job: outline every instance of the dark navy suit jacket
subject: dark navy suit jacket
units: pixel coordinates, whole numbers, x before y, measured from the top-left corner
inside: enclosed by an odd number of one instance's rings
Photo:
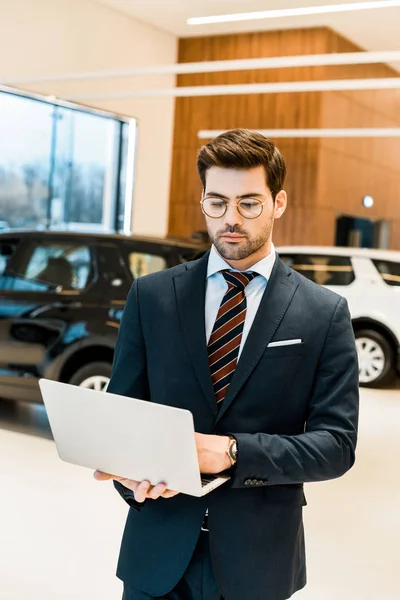
[[[122,319],[108,391],[192,410],[196,431],[207,434],[234,434],[238,441],[238,461],[231,481],[204,497],[197,498],[181,494],[171,499],[148,500],[142,506],[135,502],[131,492],[119,484],[115,486],[130,506],[120,554],[117,574],[124,582],[153,596],[163,596],[175,586],[186,570],[198,538],[206,506],[209,510],[210,547],[215,574],[223,596],[228,600],[284,600],[306,584],[305,551],[302,512],[305,501],[303,483],[338,478],[354,464],[358,418],[358,362],[347,300],[313,283],[289,268],[277,256],[271,276],[223,404],[218,413],[209,371],[205,330],[205,290],[208,253],[201,259],[138,279],[132,285]],[[302,344],[267,348],[271,341],[302,339]]]

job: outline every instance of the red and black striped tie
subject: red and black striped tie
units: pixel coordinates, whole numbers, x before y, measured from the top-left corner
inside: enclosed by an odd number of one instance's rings
[[[221,403],[225,397],[237,364],[246,313],[246,305],[245,286],[259,274],[251,272],[233,272],[229,270],[220,271],[228,284],[228,288],[222,300],[208,344],[208,354],[212,381],[217,403]]]

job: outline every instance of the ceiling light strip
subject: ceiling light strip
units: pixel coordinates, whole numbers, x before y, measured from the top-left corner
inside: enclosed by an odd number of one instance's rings
[[[315,15],[347,12],[377,9],[391,8],[400,6],[400,0],[378,0],[376,1],[358,2],[339,4],[282,9],[261,11],[200,17],[192,17],[186,20],[188,25],[199,25],[220,23],[267,19],[271,19]]]
[[[0,83],[6,83],[10,85],[25,83],[41,83],[74,80],[87,80],[121,78],[141,76],[183,74],[222,72],[265,69],[320,66],[370,64],[400,62],[400,51],[377,51],[373,52],[359,52],[271,57],[186,63],[131,68],[81,73],[68,73],[35,77],[24,77],[9,79],[5,78],[0,79]]]
[[[179,87],[174,87],[163,89],[153,89],[135,90],[120,92],[107,92],[80,94],[69,96],[68,100],[113,100],[146,97],[189,97],[204,96],[261,94],[327,91],[345,91],[368,90],[400,89],[400,77],[395,78],[389,78],[307,81],[284,82],[274,83],[236,84],[226,85]]]
[[[400,137],[400,128],[333,128],[329,129],[270,129],[250,130],[255,131],[269,138],[385,138]],[[198,139],[213,139],[227,130],[200,130],[198,133]]]

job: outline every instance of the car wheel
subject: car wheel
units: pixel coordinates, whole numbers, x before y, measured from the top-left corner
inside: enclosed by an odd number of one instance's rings
[[[393,379],[395,374],[394,361],[394,354],[391,346],[387,339],[382,335],[374,330],[360,330],[355,332],[356,342],[359,364],[359,381],[361,386],[374,388],[385,386]]]
[[[109,382],[111,377],[112,365],[106,362],[93,362],[95,363],[90,363],[80,368],[70,379],[69,383],[75,385],[98,391],[106,391]]]

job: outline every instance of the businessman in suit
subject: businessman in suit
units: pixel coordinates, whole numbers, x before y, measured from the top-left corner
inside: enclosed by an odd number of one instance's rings
[[[124,600],[147,600],[155,598],[177,600],[284,600],[306,585],[305,547],[302,514],[305,498],[302,484],[341,477],[355,462],[358,416],[358,367],[354,336],[346,300],[289,269],[279,258],[272,243],[273,221],[282,217],[288,201],[283,187],[286,171],[284,160],[272,141],[248,130],[233,130],[217,137],[199,150],[197,165],[203,188],[201,204],[213,246],[201,259],[137,279],[132,285],[122,319],[108,391],[190,410],[194,418],[199,464],[202,473],[230,473],[230,481],[201,499],[177,493],[164,485],[133,481],[111,474],[95,472],[97,480],[114,479],[114,485],[130,507],[122,543],[117,575],[124,583]]]

